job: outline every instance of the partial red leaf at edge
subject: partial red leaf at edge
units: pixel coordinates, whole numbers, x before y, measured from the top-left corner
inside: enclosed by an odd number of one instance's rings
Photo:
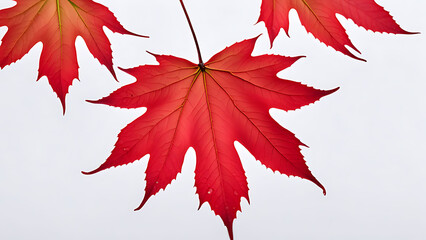
[[[95,102],[123,108],[132,108],[147,107],[147,112],[122,129],[111,155],[99,168],[85,174],[92,174],[108,168],[131,163],[150,153],[150,157],[146,171],[146,179],[145,196],[138,210],[146,203],[149,198],[168,185],[181,171],[185,153],[191,145],[195,150],[196,154],[195,184],[201,205],[207,201],[214,212],[221,217],[228,230],[229,236],[233,238],[232,225],[240,206],[241,197],[249,200],[246,176],[240,160],[234,146],[234,141],[239,141],[265,166],[286,175],[297,176],[311,181],[317,185],[325,192],[324,188],[309,170],[300,151],[301,142],[289,131],[279,125],[268,113],[270,108],[277,108],[285,110],[295,110],[337,90],[322,91],[291,81],[278,78],[277,73],[293,64],[300,57],[288,57],[272,55],[251,56],[256,38],[235,44],[212,57],[204,67],[174,56],[154,55],[160,65],[147,65],[125,70],[124,71],[136,77],[136,82],[120,88],[109,96]]]
[[[47,76],[49,83],[59,98],[65,112],[65,97],[74,79],[78,79],[78,66],[75,45],[76,36],[82,36],[89,50],[95,58],[99,60],[101,64],[105,65],[115,78],[112,60],[112,52],[109,41],[102,28],[104,25],[114,32],[139,36],[126,30],[117,20],[115,16],[104,6],[91,0],[15,0],[17,4],[11,8],[0,10],[0,26],[7,26],[8,30],[4,37],[0,46],[0,69],[20,59],[38,42],[43,42],[43,49],[41,53],[38,80],[43,76]]]
[[[288,36],[289,26],[289,12],[292,8],[296,10],[302,24],[308,32],[312,33],[315,38],[338,51],[355,59],[362,60],[350,52],[345,46],[347,46],[360,53],[358,49],[353,45],[343,27],[336,17],[336,14],[340,14],[345,17],[351,19],[358,25],[375,32],[401,34],[413,34],[402,29],[395,21],[391,15],[373,0],[262,0],[261,11],[258,22],[264,22],[268,31],[271,44],[278,34],[282,27]]]

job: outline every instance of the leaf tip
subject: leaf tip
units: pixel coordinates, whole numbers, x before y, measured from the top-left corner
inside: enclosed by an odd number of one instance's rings
[[[61,100],[63,99],[61,99],[60,98],[62,107],[63,113],[62,111],[63,116],[65,116],[66,110],[65,99]]]
[[[301,55],[300,56],[290,57],[295,60],[294,61],[293,63],[299,60],[300,59],[307,58],[307,56]]]
[[[274,40],[273,38],[269,37],[270,47],[271,50],[273,48],[273,44]]]
[[[336,50],[339,51],[348,56],[356,60],[363,61],[361,62],[366,62],[368,61],[364,59],[356,56],[348,50],[344,51]],[[356,47],[352,45],[351,48],[355,50],[357,53],[361,54],[361,52],[356,48],[354,48]]]
[[[320,96],[320,98],[324,97],[333,93],[334,93],[340,89],[340,87],[336,87],[336,88],[328,90],[319,90],[321,91]],[[303,144],[302,146],[309,147],[307,146]]]
[[[234,238],[233,230],[232,226],[233,224],[232,222],[229,224],[225,224],[227,229],[230,240],[233,240]]]
[[[319,187],[322,189],[324,197],[325,195],[326,197],[326,190],[324,186],[314,177],[313,179],[309,179]]]
[[[100,100],[86,100],[86,102],[94,104],[99,104],[102,99],[98,99]]]
[[[98,167],[97,169],[90,171],[81,171],[82,174],[87,175],[91,175],[96,173],[99,172],[105,168]]]
[[[151,38],[149,36],[137,34],[131,32],[131,34],[129,35],[131,35],[144,38]]]
[[[134,211],[138,211],[143,208],[143,207],[146,203],[150,197],[150,196],[151,195],[146,193],[142,201],[138,207],[134,209]]]
[[[89,172],[83,171],[80,172],[84,175],[91,175],[95,173],[92,171]]]
[[[421,34],[421,32],[415,32],[407,31],[401,28],[400,29],[397,33],[394,34],[401,34],[412,35]]]
[[[121,26],[121,29],[118,31],[113,31],[115,32],[122,33],[120,34],[125,34],[138,37],[146,38],[150,38],[149,36],[143,35],[138,34],[130,31]]]
[[[341,87],[336,87],[336,88],[326,91],[328,96],[330,94],[331,94],[339,90],[340,88]]]
[[[149,51],[146,51],[147,53],[155,57],[159,56],[158,55],[158,54],[153,53]]]
[[[116,74],[113,68],[112,67],[111,73],[113,77],[116,82],[119,82]]]

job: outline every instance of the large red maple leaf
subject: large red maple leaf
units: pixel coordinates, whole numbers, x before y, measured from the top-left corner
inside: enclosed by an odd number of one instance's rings
[[[136,82],[120,88],[107,97],[94,102],[124,108],[132,108],[147,107],[147,112],[124,128],[118,136],[118,140],[110,156],[99,168],[85,174],[92,174],[108,168],[131,163],[150,153],[150,157],[146,172],[145,198],[137,209],[141,208],[151,196],[167,186],[181,170],[185,153],[191,145],[195,150],[197,159],[195,173],[195,184],[201,205],[207,201],[215,213],[221,217],[232,239],[232,224],[240,207],[240,201],[242,197],[249,199],[246,177],[240,160],[234,147],[234,141],[239,141],[263,164],[274,171],[310,180],[325,191],[324,187],[311,173],[306,164],[300,151],[301,142],[289,131],[280,126],[268,113],[270,108],[293,110],[314,102],[338,89],[323,91],[291,81],[278,78],[277,73],[293,64],[300,57],[288,57],[272,55],[251,56],[256,38],[235,44],[212,57],[205,65],[198,65],[174,56],[154,55],[160,65],[149,65],[123,70],[137,78]]]
[[[20,59],[38,42],[43,42],[43,49],[41,53],[38,80],[43,76],[47,76],[49,83],[59,98],[65,112],[65,97],[73,80],[78,78],[78,66],[75,45],[76,36],[82,36],[89,50],[95,58],[99,60],[101,64],[105,65],[115,78],[115,74],[112,62],[112,52],[109,41],[102,28],[104,26],[108,27],[111,31],[126,34],[137,35],[128,31],[119,23],[114,15],[104,6],[91,0],[15,0],[17,4],[11,8],[0,10],[0,26],[7,26],[8,30],[4,37],[0,46],[0,69]]]
[[[354,23],[365,28],[376,32],[400,34],[413,34],[402,29],[394,20],[391,15],[373,0],[262,0],[261,11],[258,22],[264,21],[267,28],[271,44],[278,34],[282,27],[288,35],[289,25],[289,11],[294,8],[297,12],[301,22],[305,27],[308,32],[312,33],[315,38],[341,52],[355,59],[362,60],[350,52],[345,46],[349,47],[360,53],[358,49],[353,45],[345,31],[345,30],[336,17],[336,13],[354,21]]]

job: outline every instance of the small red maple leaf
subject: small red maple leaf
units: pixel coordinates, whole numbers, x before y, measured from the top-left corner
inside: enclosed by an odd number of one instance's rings
[[[413,34],[402,29],[394,20],[391,15],[373,0],[262,0],[261,12],[258,22],[264,21],[268,31],[271,44],[278,34],[282,27],[288,35],[289,25],[289,11],[294,8],[297,12],[301,22],[308,32],[312,33],[315,38],[341,52],[355,59],[362,60],[350,52],[345,46],[349,47],[360,53],[360,51],[353,45],[345,31],[345,30],[336,17],[336,14],[340,14],[345,17],[353,20],[355,24],[376,32],[400,34]]]
[[[278,78],[277,73],[293,64],[299,57],[288,57],[273,55],[251,56],[256,38],[235,44],[212,57],[205,65],[192,63],[186,60],[172,56],[154,55],[160,65],[147,65],[125,70],[124,71],[136,77],[137,81],[121,88],[104,98],[94,102],[124,108],[132,108],[147,107],[147,112],[124,128],[118,136],[118,140],[110,156],[99,168],[85,174],[92,174],[108,168],[131,163],[150,153],[150,157],[146,171],[146,179],[145,196],[138,209],[142,208],[149,198],[168,185],[181,170],[185,153],[191,145],[195,150],[197,159],[195,173],[195,184],[201,205],[207,201],[215,213],[221,217],[232,240],[232,224],[240,207],[241,197],[249,199],[246,177],[240,160],[233,144],[236,140],[242,144],[263,164],[274,171],[311,180],[325,192],[324,188],[309,170],[300,151],[301,142],[289,131],[280,126],[268,113],[270,108],[293,110],[314,102],[338,89],[323,91],[291,81]]]
[[[112,62],[112,52],[109,41],[102,28],[104,25],[114,32],[139,36],[126,30],[117,20],[113,14],[104,6],[91,0],[15,0],[17,4],[11,8],[0,10],[0,26],[7,26],[8,30],[4,37],[0,46],[0,69],[20,59],[38,42],[43,42],[43,49],[41,53],[38,80],[43,76],[47,76],[49,83],[59,98],[65,112],[65,97],[73,80],[78,78],[78,66],[75,45],[76,36],[82,36],[89,50],[95,58],[99,60],[101,64],[105,65],[115,78],[115,74]]]

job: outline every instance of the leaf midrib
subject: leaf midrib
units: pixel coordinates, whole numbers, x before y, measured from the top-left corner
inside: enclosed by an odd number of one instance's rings
[[[256,129],[267,141],[283,158],[287,160],[287,162],[291,165],[296,169],[300,169],[294,165],[289,159],[280,152],[267,136],[264,135],[264,134],[258,127],[246,114],[246,113],[239,108],[231,96],[226,90],[226,89],[222,87],[216,79],[210,74],[210,75],[213,80],[221,89],[228,97],[231,101],[236,109],[253,125]],[[235,77],[231,72],[227,72],[229,73],[233,76]],[[238,79],[242,80],[239,78],[238,78]]]
[[[216,142],[216,136],[214,132],[212,113],[212,111],[210,105],[209,96],[207,88],[207,82],[206,75],[208,75],[213,78],[210,73],[207,70],[203,72],[203,85],[205,90],[206,102],[208,110],[210,123],[210,127],[212,135],[214,148],[215,152],[215,159],[217,163],[220,182],[221,188],[224,193],[225,189],[222,171],[222,165],[219,160],[219,156],[218,149]],[[228,215],[229,209],[226,208],[227,206],[228,207],[226,194],[222,193],[223,198],[223,203],[225,207],[226,215],[225,215],[227,222],[231,222],[229,218],[229,213]],[[213,205],[212,208],[214,208]]]
[[[11,51],[15,48],[16,45],[19,41],[27,32],[30,28],[38,15],[43,9],[45,6],[48,0],[40,0],[24,11],[14,16],[15,17],[24,14],[39,3],[43,1],[45,1],[43,4],[36,13],[29,23],[27,27],[18,38],[14,41],[13,46],[12,46],[7,54],[8,55],[10,55]]]
[[[303,3],[308,9],[317,20],[319,23],[330,36],[333,39],[337,42],[339,42],[334,36],[323,23],[315,12],[307,2],[306,0],[301,0]]]
[[[104,59],[108,59],[103,53],[103,52],[100,47],[97,43],[96,39],[92,33],[89,27],[86,23],[82,16],[80,14],[78,10],[85,12],[84,9],[81,8],[76,4],[70,0],[67,1],[72,5],[72,6],[80,19],[86,28],[90,35],[92,39],[95,44],[96,47],[101,54]]]

